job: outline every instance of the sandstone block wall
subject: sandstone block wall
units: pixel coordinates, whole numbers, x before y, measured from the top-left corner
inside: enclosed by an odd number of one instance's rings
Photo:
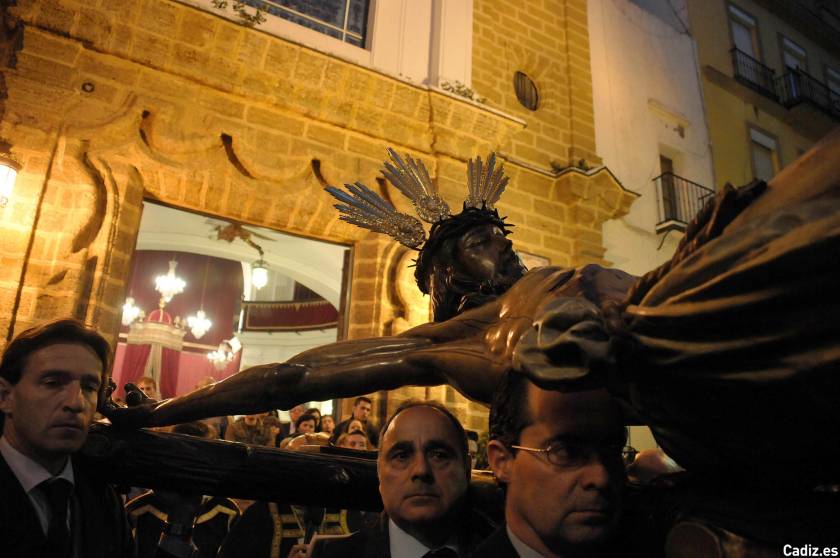
[[[559,174],[544,171],[555,158],[564,166],[581,157],[595,164],[585,0],[545,1],[542,15],[494,0],[475,1],[474,85],[488,100],[484,106],[450,94],[418,86],[237,24],[172,0],[20,0],[2,11],[6,30],[0,50],[3,71],[0,134],[23,164],[11,203],[0,214],[0,347],[23,328],[54,317],[71,315],[95,324],[115,340],[144,198],[192,211],[355,246],[348,335],[352,338],[397,332],[428,320],[428,301],[420,297],[405,270],[411,259],[405,248],[339,221],[323,186],[359,180],[382,193],[404,212],[410,206],[378,173],[388,145],[423,159],[453,209],[462,205],[467,158],[499,149],[518,160],[506,164],[512,180],[499,209],[518,225],[512,238],[517,248],[548,257],[553,264],[570,265],[602,260],[601,222],[624,213],[632,199],[607,172],[591,174],[571,169]],[[516,107],[510,70],[520,66],[537,80],[545,99],[535,114]],[[462,416],[477,424],[484,417],[461,399]]]

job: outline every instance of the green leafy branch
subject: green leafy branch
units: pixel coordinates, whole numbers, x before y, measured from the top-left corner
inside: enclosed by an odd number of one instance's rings
[[[248,11],[245,3],[239,0],[233,0],[231,7],[240,19],[240,23],[247,27],[252,27],[264,23],[266,19],[262,8],[256,8],[252,14]],[[229,3],[228,0],[211,0],[213,7],[220,10],[226,9]]]
[[[486,102],[486,98],[479,96],[475,90],[456,80],[453,82],[445,81],[441,82],[440,87],[444,90],[469,99],[475,102],[484,104]]]

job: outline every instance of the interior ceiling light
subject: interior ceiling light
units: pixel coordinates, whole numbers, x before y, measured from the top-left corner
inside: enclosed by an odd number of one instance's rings
[[[135,299],[132,297],[128,297],[123,306],[122,319],[121,321],[123,326],[128,326],[138,319],[142,311],[139,307],[135,305]]]
[[[212,321],[207,318],[204,310],[199,310],[195,315],[187,318],[187,323],[193,336],[197,339],[200,339],[212,326]]]
[[[162,302],[169,303],[174,296],[181,293],[186,286],[186,282],[175,274],[175,270],[178,262],[173,259],[169,261],[169,270],[167,274],[158,276],[155,280],[155,289],[162,295]]]
[[[268,271],[264,259],[260,259],[252,265],[251,274],[251,282],[255,288],[260,289],[266,285],[268,281]]]
[[[187,318],[187,324],[194,338],[198,340],[206,334],[212,326],[212,321],[208,319],[203,309],[203,303],[206,290],[207,279],[210,261],[209,256],[205,261],[205,267],[201,294],[200,303],[200,308],[196,314]]]

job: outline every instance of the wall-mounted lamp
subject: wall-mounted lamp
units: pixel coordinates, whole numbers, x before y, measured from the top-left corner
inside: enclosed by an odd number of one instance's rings
[[[0,207],[5,207],[11,198],[16,180],[17,174],[21,167],[19,163],[8,153],[0,153]]]

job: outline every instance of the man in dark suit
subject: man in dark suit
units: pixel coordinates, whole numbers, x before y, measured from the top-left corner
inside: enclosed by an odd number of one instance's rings
[[[340,435],[348,432],[351,421],[358,420],[364,426],[365,432],[369,440],[375,447],[379,447],[379,431],[369,418],[372,411],[372,401],[369,397],[359,396],[354,401],[351,417],[337,424],[333,433],[333,439],[337,439]]]
[[[456,417],[443,406],[433,402],[410,402],[400,406],[383,428],[377,467],[384,512],[378,519],[347,538],[317,541],[307,555],[313,558],[455,558],[468,555],[481,531],[471,528],[466,498],[470,475],[470,461],[464,429]],[[300,556],[307,556],[306,547],[295,547]]]
[[[131,541],[121,502],[115,493],[71,457],[83,444],[97,407],[98,395],[109,360],[110,348],[100,335],[74,320],[59,320],[23,332],[8,345],[0,362],[0,409],[2,413],[2,436],[0,440],[0,531],[4,557],[105,558],[131,556]]]
[[[626,555],[614,539],[620,518],[624,477],[623,453],[626,436],[620,411],[605,390],[566,392],[542,390],[520,373],[507,372],[497,390],[490,413],[490,440],[487,449],[489,463],[498,481],[505,485],[505,524],[474,552],[475,558],[552,558],[560,556],[601,556]]]

